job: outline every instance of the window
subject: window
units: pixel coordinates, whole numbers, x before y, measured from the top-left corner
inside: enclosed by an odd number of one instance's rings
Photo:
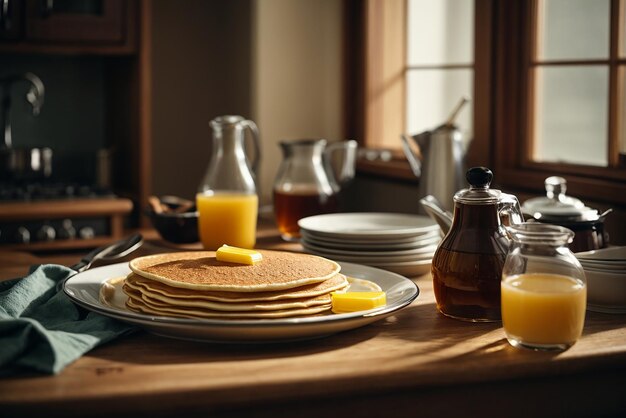
[[[467,165],[487,165],[494,169],[497,186],[511,191],[522,190],[542,193],[544,179],[552,174],[567,177],[570,192],[578,197],[592,200],[626,204],[626,81],[626,0],[439,0],[367,0],[365,8],[364,84],[362,137],[365,146],[400,148],[399,134],[403,132],[413,133],[432,128],[444,120],[458,96],[470,90],[473,108],[464,110],[459,122],[470,142]],[[413,50],[414,41],[422,50]]]
[[[432,129],[444,122],[461,98],[473,98],[474,60],[474,2],[466,0],[407,0],[407,54],[404,75],[406,82],[406,123],[404,132],[412,134]],[[473,104],[471,100],[455,119],[466,139],[472,138],[472,112]]]
[[[530,140],[530,161],[602,166],[608,166],[608,124],[611,63],[609,59],[610,53],[610,0],[538,0],[532,14],[531,53],[529,71],[531,95],[533,101],[529,103],[533,124]]]
[[[623,52],[624,14],[624,0],[517,0],[499,3],[496,18],[496,86],[494,117],[496,128],[493,142],[497,149],[494,163],[504,185],[515,188],[534,189],[549,175],[562,175],[568,179],[568,190],[582,198],[626,204],[626,183],[624,118],[623,81],[626,65]]]
[[[364,146],[375,148],[401,149],[400,133],[414,134],[433,129],[445,121],[463,97],[471,99],[456,120],[469,146],[469,160],[472,165],[487,165],[491,156],[489,142],[491,137],[492,67],[492,32],[493,0],[366,0],[364,8],[364,28],[357,28],[364,31],[364,86],[362,117],[353,117],[358,125],[362,118],[362,125],[352,130],[355,137],[361,138]],[[407,166],[404,173],[397,169],[382,171],[407,178],[412,178]],[[349,10],[352,16],[358,15],[360,11]]]

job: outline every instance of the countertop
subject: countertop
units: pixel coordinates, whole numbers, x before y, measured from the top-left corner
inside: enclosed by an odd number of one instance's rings
[[[193,342],[160,337],[141,331],[92,350],[56,376],[27,375],[5,377],[0,380],[0,414],[4,417],[31,414],[51,416],[258,416],[324,417],[329,416],[519,416],[626,416],[626,316],[587,312],[583,337],[568,351],[557,353],[534,352],[513,348],[508,344],[500,323],[468,323],[446,318],[436,311],[430,275],[411,279],[420,287],[420,295],[411,305],[390,317],[367,326],[316,340],[276,344],[222,344]],[[32,263],[53,262],[69,265],[79,260],[78,254],[59,254],[43,256],[0,250],[0,278],[23,276]],[[274,228],[265,227],[260,230],[258,247],[302,251],[299,244],[281,242]],[[153,253],[173,250],[153,234],[140,253]]]

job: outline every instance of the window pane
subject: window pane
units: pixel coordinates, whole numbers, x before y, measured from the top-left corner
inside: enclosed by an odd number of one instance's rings
[[[619,71],[619,76],[621,80],[621,93],[620,91],[621,98],[618,113],[620,115],[624,115],[626,111],[626,66],[620,66]],[[621,130],[619,140],[619,153],[624,156],[626,156],[626,118],[622,117],[621,116],[620,121]]]
[[[570,59],[599,59],[608,58],[609,48],[610,0],[541,0],[539,6],[537,58],[547,60]]]
[[[608,132],[608,69],[604,66],[582,66],[572,67],[545,67],[536,69],[535,136],[533,160],[543,162],[560,162],[601,166],[607,166]]]
[[[407,41],[407,58],[409,66],[418,65],[466,64],[473,64],[474,16],[474,1],[468,0],[408,0]]]
[[[619,31],[620,35],[620,39],[619,46],[620,44],[620,49],[619,53],[622,58],[626,56],[626,7],[620,7],[620,18],[619,16],[620,26]]]
[[[407,133],[413,134],[428,130],[432,130],[443,123],[463,96],[471,98],[473,89],[473,69],[442,70],[412,70],[407,73]],[[472,118],[473,108],[471,100],[460,113],[456,120],[466,140],[472,137]]]

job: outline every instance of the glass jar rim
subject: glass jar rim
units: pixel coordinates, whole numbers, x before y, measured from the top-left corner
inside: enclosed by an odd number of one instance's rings
[[[572,230],[561,226],[550,224],[535,222],[524,222],[526,223],[517,224],[506,227],[513,240],[525,244],[565,245],[572,242],[575,234]]]

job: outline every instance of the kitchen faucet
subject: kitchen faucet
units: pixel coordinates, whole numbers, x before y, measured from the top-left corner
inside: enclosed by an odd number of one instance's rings
[[[38,115],[44,102],[45,90],[44,85],[40,78],[33,73],[27,72],[27,73],[16,75],[9,75],[4,77],[0,77],[0,88],[2,91],[1,112],[3,123],[3,141],[0,145],[0,147],[11,148],[12,144],[12,138],[10,118],[11,104],[11,88],[13,84],[22,81],[29,81],[30,87],[26,95],[26,99],[32,105],[32,111],[34,116]]]

